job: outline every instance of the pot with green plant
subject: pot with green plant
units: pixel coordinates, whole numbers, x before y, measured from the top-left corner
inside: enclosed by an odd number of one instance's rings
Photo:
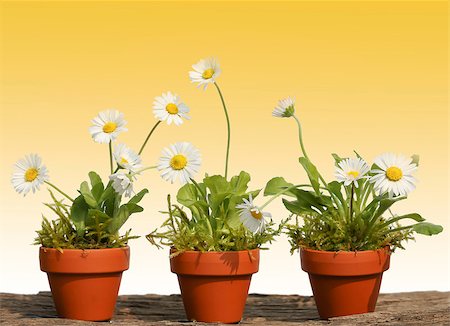
[[[126,130],[123,114],[113,110],[101,112],[94,120],[90,132],[95,142],[109,144],[109,163],[110,167],[109,180],[106,184],[96,172],[89,172],[89,181],[82,182],[78,191],[78,195],[74,198],[49,181],[48,172],[40,157],[35,154],[28,155],[16,163],[16,170],[11,179],[16,191],[25,195],[31,191],[36,192],[44,183],[51,188],[50,193],[52,202],[45,205],[57,216],[52,221],[43,216],[42,226],[34,243],[40,246],[39,254],[41,270],[47,273],[56,311],[60,317],[72,319],[95,321],[110,320],[113,315],[123,271],[128,270],[130,255],[129,240],[137,237],[130,235],[130,229],[120,236],[120,230],[131,215],[143,211],[139,203],[148,192],[147,188],[135,193],[134,184],[137,178],[145,171],[156,168],[156,166],[143,167],[140,156],[148,140],[161,121],[157,122],[148,135],[138,154],[123,144],[116,144],[113,151],[113,144],[120,133]],[[178,125],[182,122],[181,117],[187,117],[187,107],[174,95],[167,93],[162,96],[173,98],[181,110],[170,119]],[[57,199],[56,193],[62,195],[64,199]],[[125,196],[130,198],[124,202]]]
[[[241,321],[252,276],[259,268],[260,251],[262,245],[272,241],[281,231],[281,226],[276,228],[268,213],[263,211],[265,205],[257,207],[252,200],[259,194],[259,190],[248,190],[250,175],[242,170],[239,175],[228,178],[228,163],[230,143],[230,124],[227,110],[222,93],[216,81],[220,71],[217,61],[213,59],[206,59],[193,66],[195,71],[190,73],[191,80],[205,86],[212,83],[217,90],[225,113],[228,133],[224,175],[206,175],[200,183],[193,179],[192,168],[198,165],[198,155],[187,149],[174,149],[164,151],[167,155],[160,163],[159,168],[162,174],[173,180],[178,179],[184,184],[177,193],[178,204],[173,204],[168,195],[168,218],[160,228],[147,235],[147,239],[159,248],[163,245],[170,247],[170,261],[171,271],[177,274],[187,318],[192,321],[208,322],[236,323]]]
[[[419,159],[417,155],[410,157],[388,153],[378,156],[371,168],[357,152],[355,158],[342,158],[334,153],[336,181],[326,182],[307,154],[303,141],[300,121],[295,115],[295,104],[292,98],[281,100],[273,112],[274,117],[293,118],[298,126],[300,147],[302,155],[299,160],[309,179],[308,184],[291,184],[281,177],[272,178],[266,185],[263,195],[276,197],[283,196],[283,203],[296,223],[286,223],[284,229],[289,238],[292,253],[299,248],[302,269],[308,273],[318,311],[321,318],[325,318],[370,312],[374,311],[381,283],[383,272],[389,268],[391,253],[397,248],[404,249],[402,243],[413,238],[414,234],[433,235],[442,232],[442,226],[426,222],[423,217],[416,213],[397,215],[391,211],[392,205],[407,198],[408,193],[414,189],[416,181],[413,174],[417,168]],[[406,225],[400,225],[400,221],[411,221]]]

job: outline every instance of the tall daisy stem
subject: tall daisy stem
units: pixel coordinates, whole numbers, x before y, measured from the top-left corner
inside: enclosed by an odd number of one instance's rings
[[[310,161],[310,160],[306,152],[305,147],[303,142],[302,133],[302,129],[301,124],[297,117],[294,115],[292,115],[296,122],[298,127],[298,136],[301,149],[302,152],[304,157]],[[318,176],[320,180],[321,180],[325,187],[329,186],[328,185],[327,183],[321,175],[319,172]]]
[[[145,140],[138,153],[140,155],[143,151],[148,141],[155,130],[162,121],[160,119],[153,127],[150,131]]]
[[[215,81],[214,83],[215,87],[216,87],[220,97],[223,106],[227,124],[227,143],[226,154],[225,173],[225,179],[227,179],[228,167],[229,156],[230,142],[231,133],[230,122],[228,113],[226,105],[221,91],[217,83]]]
[[[112,150],[112,141],[110,141],[109,144],[109,152],[110,168],[111,174],[113,174],[114,168],[113,170],[113,165]]]
[[[44,181],[46,184],[50,186],[56,190],[65,197],[71,201],[74,202],[74,199],[72,198],[64,192],[59,188],[53,184],[47,181]]]
[[[140,173],[144,171],[152,169],[156,169],[158,167],[156,166],[148,166],[150,167],[146,167],[138,170],[134,173],[133,174],[133,175],[136,174]]]

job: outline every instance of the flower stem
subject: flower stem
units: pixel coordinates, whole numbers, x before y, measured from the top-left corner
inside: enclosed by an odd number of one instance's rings
[[[223,106],[227,124],[227,143],[226,154],[225,173],[225,179],[227,179],[228,167],[229,156],[230,142],[231,130],[230,126],[230,122],[228,113],[224,99],[220,89],[217,83],[215,81],[214,84],[218,91]]]
[[[297,117],[294,114],[293,117],[295,120],[298,126],[298,133],[299,141],[303,155],[305,158],[309,159],[308,155],[307,154],[303,143],[302,134],[302,129],[301,124]]]
[[[150,131],[145,140],[138,153],[140,155],[143,151],[143,150],[145,147],[148,141],[155,130],[162,121],[160,119],[153,127]]]
[[[112,141],[110,141],[109,144],[109,153],[110,165],[110,169],[112,175],[113,173],[113,165],[112,150]]]
[[[56,190],[61,194],[71,201],[74,202],[74,199],[69,196],[64,192],[56,186],[53,184],[47,181],[44,181],[46,184],[52,187]]]
[[[133,173],[133,174],[137,174],[147,170],[154,169],[158,167],[156,166],[151,166],[147,167],[140,169]]]
[[[353,217],[353,200],[355,188],[353,181],[352,184],[351,191],[350,202],[350,206],[349,217],[349,221],[352,221]]]

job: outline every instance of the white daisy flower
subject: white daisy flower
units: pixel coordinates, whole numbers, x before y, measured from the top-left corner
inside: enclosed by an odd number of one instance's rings
[[[248,228],[251,232],[256,233],[260,233],[264,232],[267,222],[264,218],[271,218],[271,213],[261,211],[258,207],[254,205],[251,193],[248,200],[243,198],[244,203],[236,205],[236,208],[240,209],[240,214],[239,212],[240,219],[244,226]]]
[[[182,118],[189,120],[190,118],[188,114],[189,113],[189,109],[187,105],[181,102],[179,96],[170,92],[162,93],[161,96],[156,97],[153,103],[153,112],[156,118],[162,121],[166,121],[169,126],[173,121],[176,126],[183,124]]]
[[[195,70],[189,72],[189,76],[192,83],[198,83],[198,87],[203,86],[205,90],[209,83],[214,83],[216,78],[220,75],[221,71],[219,64],[214,57],[201,60],[197,63],[191,67]]]
[[[358,188],[358,180],[363,178],[367,178],[366,174],[370,171],[370,168],[366,162],[362,159],[358,157],[359,158],[348,158],[343,160],[338,163],[338,167],[336,167],[335,174],[336,179],[340,182],[344,183],[345,187],[353,183]]]
[[[95,142],[102,143],[109,143],[117,138],[120,133],[127,130],[125,126],[127,122],[123,119],[123,114],[116,110],[107,110],[99,113],[97,117],[92,120],[93,125],[88,129],[91,135]]]
[[[127,169],[132,172],[136,172],[140,168],[142,167],[141,161],[141,157],[137,154],[131,149],[124,144],[119,144],[115,146],[113,153],[115,160],[120,167]]]
[[[376,158],[374,161],[379,168],[370,171],[375,174],[369,180],[374,183],[374,188],[381,193],[389,193],[389,196],[405,196],[410,192],[415,189],[416,180],[412,174],[417,168],[416,164],[412,163],[413,159],[402,155],[398,155],[391,153],[384,153]]]
[[[272,116],[277,117],[283,118],[284,117],[292,117],[295,112],[295,99],[290,97],[287,98],[279,100],[278,104],[275,108],[272,113]]]
[[[178,178],[181,184],[188,183],[195,173],[197,173],[200,167],[201,161],[201,157],[199,151],[191,143],[185,142],[178,142],[163,149],[162,156],[159,161],[158,170],[161,171],[161,176],[163,179],[172,183]]]
[[[40,157],[36,154],[30,154],[19,160],[15,165],[15,170],[12,176],[11,181],[13,185],[15,190],[19,193],[23,193],[24,197],[31,189],[34,194],[45,181],[49,180],[48,171],[45,165],[43,165]]]
[[[122,172],[118,172],[109,176],[109,178],[112,182],[113,189],[120,195],[124,195],[123,194],[127,197],[131,197],[134,193],[133,186],[133,178],[136,179],[130,174],[126,174]]]

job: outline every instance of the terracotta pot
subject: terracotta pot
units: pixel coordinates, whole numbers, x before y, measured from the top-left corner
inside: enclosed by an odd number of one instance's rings
[[[300,250],[301,262],[302,269],[308,273],[318,311],[321,318],[326,319],[332,317],[373,312],[375,308],[381,283],[383,272],[389,268],[390,258],[390,252],[388,248],[371,251],[347,252],[332,252],[303,249]]]
[[[103,321],[110,320],[114,313],[116,301],[123,271],[127,270],[129,266],[130,251],[129,247],[117,248],[83,250],[75,249],[65,249],[62,253],[54,249],[40,247],[39,255],[41,270],[47,273],[56,310],[59,316],[63,318],[92,321]]]
[[[259,265],[259,249],[247,251],[223,252],[206,252],[188,251],[170,259],[171,271],[177,274],[185,310],[188,319],[192,321],[207,322],[237,323],[242,319],[252,275],[258,271]]]

